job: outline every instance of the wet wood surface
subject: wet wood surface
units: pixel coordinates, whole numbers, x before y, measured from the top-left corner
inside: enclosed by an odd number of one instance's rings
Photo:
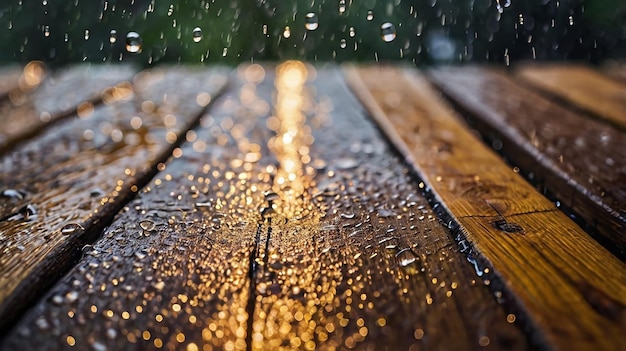
[[[63,119],[73,117],[84,117],[91,114],[95,106],[103,102],[109,103],[126,96],[131,88],[129,82],[136,70],[130,66],[121,66],[112,70],[110,66],[91,66],[87,65],[67,68],[57,72],[53,72],[46,80],[46,70],[41,63],[31,63],[25,67],[21,76],[18,80],[18,89],[12,89],[9,93],[9,99],[0,101],[0,113],[2,125],[0,129],[0,155],[6,153],[19,142],[29,139],[44,131],[46,127]]]
[[[578,65],[547,65],[523,65],[515,69],[516,76],[528,83],[533,87],[545,92],[550,95],[564,100],[579,108],[590,112],[620,129],[626,132],[626,85],[613,80],[599,72],[582,64]]]
[[[494,279],[499,279],[505,294],[525,311],[529,322],[534,325],[537,338],[558,349],[567,349],[574,345],[578,349],[592,350],[597,348],[617,350],[623,346],[623,331],[626,327],[626,267],[587,235],[574,223],[480,142],[451,110],[445,106],[423,76],[409,70],[395,69],[366,68],[348,70],[348,76],[352,87],[388,136],[405,153],[436,197],[451,215],[449,225],[459,231],[459,244],[488,266],[484,270],[495,271]],[[480,90],[462,86],[464,93]],[[459,82],[444,80],[452,85]],[[507,93],[499,88],[498,93]]]
[[[367,119],[335,70],[307,71],[318,78],[304,86],[305,66],[296,64],[281,66],[277,75],[256,65],[240,70],[243,81],[233,87],[193,133],[194,138],[182,148],[182,156],[173,160],[115,220],[98,243],[88,248],[79,264],[25,317],[5,343],[5,347],[66,347],[114,349],[158,348],[217,349],[384,349],[529,349],[529,341],[472,268],[434,214],[420,188]],[[275,90],[276,107],[270,110],[271,93]],[[90,327],[77,329],[74,322]]]
[[[102,229],[127,201],[132,194],[137,192],[157,170],[157,164],[165,160],[179,141],[184,138],[186,130],[195,123],[200,113],[225,82],[226,75],[211,71],[197,72],[180,69],[147,71],[136,77],[133,89],[126,92],[133,97],[96,108],[89,114],[49,128],[36,139],[18,146],[0,160],[2,192],[0,198],[0,253],[0,316],[0,329],[4,329],[37,295],[46,290],[55,277],[73,264],[73,260],[83,247],[99,237]]]
[[[473,68],[455,69],[451,68],[432,71],[432,78],[435,84],[461,108],[475,119],[477,127],[483,135],[488,135],[507,157],[526,174],[531,174],[534,182],[554,195],[561,205],[571,209],[585,220],[590,229],[606,239],[622,258],[626,248],[626,157],[626,133],[584,115],[577,114],[546,99],[538,94],[516,84],[500,70]]]
[[[475,138],[414,70],[365,68],[346,75],[337,67],[321,68],[290,61],[279,65],[243,65],[228,75],[224,69],[164,67],[139,73],[131,81],[132,67],[74,67],[61,72],[42,72],[38,84],[20,94],[20,105],[8,96],[2,103],[9,119],[21,108],[40,120],[31,132],[6,140],[0,162],[0,350],[31,349],[129,350],[156,349],[210,350],[343,349],[435,350],[620,349],[625,322],[626,268]],[[109,70],[108,87],[125,71],[128,82],[107,91],[84,87]],[[506,136],[519,127],[512,119],[494,126]],[[611,128],[605,147],[620,145],[623,136]],[[545,168],[546,179],[578,171]],[[42,111],[58,117],[53,124],[41,120]],[[52,101],[54,86],[68,98]],[[511,151],[505,137],[499,136],[504,154]],[[527,165],[541,160],[531,151]],[[600,217],[593,224],[600,229],[606,219]],[[535,111],[518,102],[523,111]]]

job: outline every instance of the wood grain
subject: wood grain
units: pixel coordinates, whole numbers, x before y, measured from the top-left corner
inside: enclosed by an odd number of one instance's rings
[[[108,104],[96,109],[89,115],[67,121],[46,129],[38,138],[22,144],[0,159],[0,182],[3,194],[18,192],[22,196],[1,196],[0,201],[10,203],[0,207],[4,210],[14,208],[13,212],[5,213],[0,222],[0,304],[0,330],[4,330],[28,304],[70,267],[82,247],[96,240],[110,220],[155,172],[157,165],[169,156],[172,150],[198,118],[200,113],[225,83],[225,76],[219,69],[202,72],[171,68],[143,72],[135,78],[134,95],[130,100]]]
[[[292,349],[429,349],[466,350],[471,349],[522,350],[531,348],[526,336],[496,299],[454,242],[447,229],[437,218],[416,181],[369,121],[336,69],[315,70],[295,61],[276,67],[244,66],[239,69],[240,80],[203,120],[182,148],[182,155],[169,161],[164,169],[112,223],[102,239],[88,248],[78,265],[27,314],[2,343],[2,349],[68,348],[68,341],[76,348],[128,350],[157,348],[263,350]],[[302,76],[306,69],[310,82],[305,84]]]
[[[507,155],[513,163],[542,187],[552,193],[561,204],[575,213],[587,222],[587,227],[601,239],[619,256],[623,258],[626,251],[626,155],[626,134],[603,123],[585,117],[560,106],[516,84],[502,72],[494,69],[465,67],[456,69],[451,68],[432,71],[433,82],[447,95],[476,120],[476,126],[482,133],[501,145],[503,153]]]
[[[570,64],[546,65],[523,65],[515,68],[516,76],[536,88],[584,110],[589,111],[620,129],[626,132],[626,85],[612,80],[598,72],[586,66]]]
[[[131,86],[128,81],[132,78],[136,71],[132,66],[120,66],[114,69],[106,65],[81,66],[70,67],[54,73],[47,79],[43,80],[46,73],[45,69],[41,63],[33,62],[25,67],[19,81],[19,89],[13,89],[9,94],[9,99],[0,102],[0,122],[2,126],[0,130],[0,155],[7,153],[19,142],[26,140],[45,130],[45,127],[66,118],[73,116],[85,117],[93,112],[94,106],[103,102],[110,103],[128,96]]]
[[[422,76],[408,69],[372,68],[349,68],[346,72],[350,85],[387,135],[398,147],[423,178],[436,200],[450,217],[450,227],[458,227],[459,246],[467,249],[493,273],[492,284],[500,285],[510,300],[516,304],[527,323],[533,326],[531,338],[542,341],[547,348],[591,350],[623,350],[623,331],[626,327],[626,270],[624,265],[600,246],[513,171],[490,150],[481,143],[441,100]],[[465,87],[464,92],[472,91]]]

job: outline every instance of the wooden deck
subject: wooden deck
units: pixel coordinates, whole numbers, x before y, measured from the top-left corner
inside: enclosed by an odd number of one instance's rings
[[[626,330],[626,88],[622,64],[601,70],[579,65],[521,65],[510,71],[492,67],[439,68],[423,71],[402,67],[312,66],[291,60],[277,65],[245,65],[233,70],[224,68],[162,67],[140,72],[128,66],[77,66],[53,72],[40,63],[0,69],[0,318],[0,349],[5,350],[276,350],[281,349],[447,350],[492,349],[624,350]]]

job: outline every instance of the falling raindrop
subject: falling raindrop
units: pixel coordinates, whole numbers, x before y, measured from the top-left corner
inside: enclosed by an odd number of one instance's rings
[[[197,43],[201,41],[203,36],[202,29],[199,27],[195,27],[192,32],[192,37],[194,42]]]
[[[113,44],[117,41],[117,31],[114,29],[113,28],[110,32],[109,41],[112,45]]]
[[[346,11],[346,1],[344,0],[340,0],[339,3],[339,13],[342,14]]]
[[[374,14],[372,10],[369,10],[367,13],[366,19],[369,21],[372,21],[374,17]]]
[[[381,35],[382,39],[386,42],[390,42],[394,40],[396,37],[396,31],[395,27],[392,23],[388,22],[386,22],[381,25]]]
[[[283,37],[285,38],[289,38],[291,35],[290,27],[288,26],[287,25],[284,29],[283,33]]]
[[[319,25],[319,21],[318,17],[315,13],[311,12],[310,12],[305,15],[305,28],[310,31],[316,30],[317,29]]]
[[[140,35],[136,32],[128,32],[128,33],[126,37],[126,50],[131,53],[139,53],[142,51],[142,47],[143,41]]]
[[[340,44],[340,48],[345,49],[347,45],[346,39],[341,39]]]

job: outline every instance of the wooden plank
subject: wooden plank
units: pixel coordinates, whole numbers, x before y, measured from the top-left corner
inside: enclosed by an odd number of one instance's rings
[[[301,123],[290,146],[296,149],[309,147],[310,164],[305,157],[292,159],[289,148],[276,147],[280,170],[295,163],[303,169],[290,181],[281,182],[277,176],[272,189],[277,195],[275,213],[267,216],[260,234],[261,245],[257,253],[256,289],[258,293],[252,326],[252,350],[285,348],[331,350],[335,349],[452,350],[479,349],[486,346],[495,349],[529,349],[526,337],[511,322],[516,315],[506,313],[473,270],[448,231],[436,217],[419,185],[368,120],[357,100],[350,94],[338,71],[325,69],[310,73],[317,77],[307,90],[280,81],[293,82],[289,77],[303,73],[298,65],[277,74],[277,118],[284,124]],[[302,95],[304,110],[300,112],[292,107],[291,94]],[[315,115],[305,123],[302,116],[311,98],[319,104],[307,112]],[[292,130],[281,128],[276,136],[279,141]],[[296,213],[289,205],[295,202],[307,211]],[[317,173],[307,172],[307,167],[317,168]],[[281,108],[281,95],[285,100],[285,109]],[[304,184],[304,192],[293,192]]]
[[[6,348],[29,349],[66,348],[69,341],[78,349],[106,349],[125,350],[162,348],[175,349],[321,349],[421,348],[458,349],[528,349],[526,337],[483,283],[430,208],[419,187],[366,118],[359,103],[350,95],[337,70],[308,70],[309,77],[317,79],[303,88],[303,64],[291,62],[279,67],[276,78],[272,68],[255,65],[240,68],[243,84],[227,94],[182,148],[182,156],[171,161],[165,169],[111,225],[102,239],[88,249],[80,263],[17,325],[1,345]],[[141,226],[145,219],[156,224],[146,237]],[[272,112],[269,107],[273,98],[276,102]]]
[[[616,82],[586,66],[569,64],[541,65],[519,65],[515,70],[516,76],[533,86],[549,94],[565,101],[577,107],[590,112],[626,132],[626,85]]]
[[[0,155],[6,153],[18,143],[33,137],[44,130],[46,126],[74,115],[81,117],[87,116],[93,111],[94,107],[102,102],[111,103],[118,99],[127,98],[132,88],[129,81],[136,71],[132,66],[120,66],[96,65],[82,65],[71,67],[55,73],[41,84],[38,89],[34,90],[45,72],[39,63],[31,63],[25,67],[24,73],[20,79],[20,88],[9,95],[10,99],[0,102],[0,122],[3,126],[0,130]]]
[[[533,337],[544,341],[547,348],[590,350],[622,350],[624,341],[623,332],[626,326],[626,266],[607,252],[513,171],[470,132],[444,104],[422,76],[409,69],[373,68],[347,69],[350,85],[375,118],[379,125],[410,161],[432,191],[434,199],[448,212],[451,227],[458,227],[459,246],[471,246],[474,255],[494,273],[492,284],[500,282],[505,294],[516,304],[529,324],[534,326]],[[463,87],[465,95],[475,90]]]
[[[490,134],[502,144],[502,150],[519,168],[533,175],[535,181],[553,193],[563,206],[572,210],[586,221],[591,231],[598,233],[618,255],[623,258],[626,246],[626,135],[600,122],[588,119],[543,98],[539,95],[521,87],[496,70],[475,68],[453,69],[434,70],[432,76],[435,83],[463,109],[476,118],[477,126],[485,135]]]
[[[174,68],[143,72],[135,80],[133,99],[102,106],[90,114],[47,129],[41,136],[18,147],[0,160],[0,182],[4,194],[8,190],[20,192],[21,196],[1,197],[0,201],[24,201],[27,205],[3,216],[0,227],[0,330],[4,330],[33,300],[70,267],[83,246],[91,243],[101,235],[102,229],[129,199],[156,171],[157,164],[167,158],[173,148],[184,137],[186,130],[197,121],[200,113],[224,84],[226,76],[219,70],[204,72]]]

